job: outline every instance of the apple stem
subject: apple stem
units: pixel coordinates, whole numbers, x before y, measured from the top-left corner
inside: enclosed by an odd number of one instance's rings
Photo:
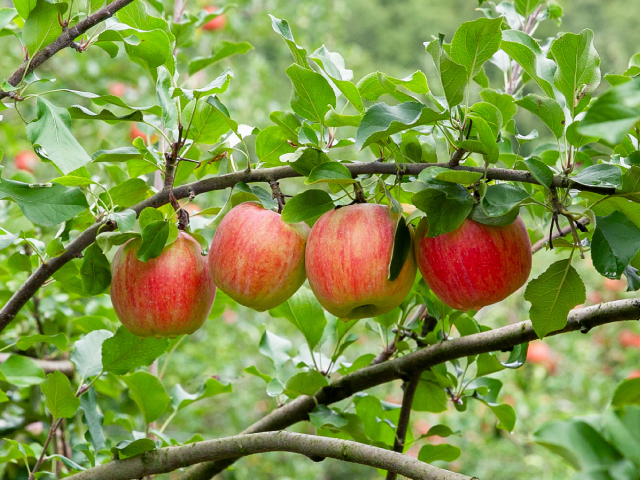
[[[285,196],[282,192],[277,181],[271,179],[270,184],[272,191],[272,197],[277,201],[278,205],[278,213],[281,214],[283,210],[285,203]]]

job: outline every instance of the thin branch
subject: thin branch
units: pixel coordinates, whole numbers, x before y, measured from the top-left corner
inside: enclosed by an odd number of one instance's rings
[[[75,368],[72,362],[68,360],[43,360],[34,358],[30,358],[46,373],[51,373],[58,371],[69,377],[74,376]],[[6,353],[0,353],[0,364],[5,363],[12,354]]]
[[[25,61],[12,75],[7,81],[13,86],[18,86],[24,77],[29,74],[59,51],[69,47],[75,47],[75,39],[100,23],[111,17],[119,10],[130,4],[134,0],[114,0],[114,1],[78,23],[72,27],[63,30],[59,37],[40,51],[29,61]],[[0,90],[0,98],[8,97],[12,97],[12,92],[7,92]]]
[[[529,320],[484,332],[442,342],[381,364],[366,367],[343,377],[318,391],[313,398],[304,395],[273,411],[246,429],[243,433],[254,433],[272,430],[281,430],[301,421],[308,420],[308,416],[318,404],[328,405],[345,399],[358,392],[401,378],[406,378],[417,372],[421,372],[444,362],[488,352],[507,350],[538,338]],[[577,331],[586,333],[594,327],[620,321],[640,319],[640,299],[629,299],[605,303],[595,306],[572,310],[568,315],[567,324],[563,329],[549,334],[553,335]],[[231,458],[197,465],[185,474],[180,480],[207,480],[224,470],[236,460]]]
[[[551,237],[548,236],[536,242],[532,247],[532,253],[536,253],[538,251],[542,249],[549,244],[551,238],[551,241],[565,236],[572,232],[571,226],[567,226],[552,234]],[[589,220],[586,216],[576,221],[584,226],[589,224]]]
[[[302,454],[315,461],[330,458],[366,465],[387,470],[392,470],[411,479],[422,480],[473,480],[467,476],[434,467],[409,456],[396,453],[388,450],[351,441],[281,431],[248,435],[241,435],[220,439],[200,442],[184,446],[164,448],[123,460],[110,462],[68,477],[69,480],[129,480],[142,478],[143,476],[171,472],[187,466],[215,459],[222,459],[275,451],[283,451]]]
[[[12,321],[20,310],[48,278],[65,264],[81,255],[82,251],[94,242],[98,231],[103,232],[113,231],[117,227],[114,221],[95,223],[68,245],[65,252],[39,267],[14,294],[0,311],[0,333]],[[173,193],[176,199],[191,198],[206,192],[225,189],[233,186],[240,182],[250,183],[261,182],[269,183],[281,179],[302,176],[289,166],[237,172],[206,179],[174,188]],[[374,162],[345,164],[353,175],[376,174],[384,174],[397,175],[399,171],[404,175],[417,175],[426,168],[436,166],[448,168],[448,163],[415,164],[401,164]],[[538,184],[537,180],[528,171],[491,168],[486,171],[488,180],[502,180]],[[572,188],[607,195],[614,195],[616,189],[573,184],[569,179],[556,175],[551,185],[563,188]],[[138,215],[146,207],[160,207],[170,202],[170,192],[164,190],[132,207]],[[485,168],[459,166],[451,169],[485,173]]]

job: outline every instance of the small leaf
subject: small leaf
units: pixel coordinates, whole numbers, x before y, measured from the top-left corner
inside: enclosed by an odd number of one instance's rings
[[[40,385],[41,390],[45,398],[45,404],[52,415],[55,419],[64,418],[72,418],[80,405],[80,401],[75,395],[71,388],[70,380],[62,373],[57,371],[47,375],[47,380]]]
[[[168,345],[168,339],[152,338],[140,338],[128,332],[124,327],[120,327],[114,336],[105,340],[102,346],[102,364],[105,372],[111,372],[118,375],[126,374],[138,367],[149,365],[165,351]]]
[[[45,379],[44,373],[41,367],[36,364],[32,359],[21,355],[10,355],[7,360],[0,364],[0,378],[10,384],[20,388],[28,387],[42,383]]]
[[[430,463],[436,461],[442,461],[451,462],[459,458],[461,451],[459,448],[448,444],[441,444],[435,445],[427,444],[422,447],[418,455],[418,459],[426,463]]]
[[[309,174],[307,180],[305,180],[305,184],[329,183],[336,184],[352,184],[356,182],[351,173],[347,168],[347,167],[340,163],[331,161],[322,163],[314,168]]]
[[[113,332],[106,330],[99,329],[90,332],[74,344],[74,350],[70,357],[76,368],[76,370],[82,381],[99,374],[102,372],[102,346],[105,340],[113,336]]]
[[[290,321],[304,336],[311,350],[320,342],[323,332],[327,322],[323,309],[309,288],[302,286],[296,293],[285,302],[268,312],[274,317],[283,317]]]
[[[266,128],[257,135],[256,142],[256,154],[260,161],[267,163],[279,162],[282,155],[295,152],[297,149],[289,144],[289,135],[282,127],[274,125]]]
[[[536,158],[531,157],[523,162],[529,170],[535,179],[542,185],[548,188],[550,188],[554,179],[554,175],[550,168],[545,164],[541,161]]]
[[[611,404],[613,407],[618,408],[628,405],[640,405],[640,378],[633,378],[635,379],[626,380],[617,386]]]
[[[66,351],[68,347],[68,341],[67,336],[63,333],[59,333],[54,335],[43,335],[39,334],[20,337],[16,345],[21,350],[26,350],[35,344],[43,342],[51,344],[62,351]]]
[[[482,173],[478,172],[465,171],[461,170],[456,170],[444,169],[444,171],[438,172],[433,179],[453,183],[458,183],[468,185],[476,183],[482,176]],[[436,168],[435,166],[430,168]]]
[[[640,249],[640,230],[623,212],[615,211],[609,215],[602,217],[596,217],[596,225],[591,244],[591,252],[594,266],[601,275],[618,280],[630,262]]]
[[[540,339],[549,333],[563,328],[566,324],[568,314],[570,310],[586,301],[586,293],[584,284],[578,273],[571,265],[568,259],[553,263],[546,271],[527,285],[525,292],[525,300],[531,302],[530,317],[534,330]]]
[[[142,454],[143,453],[155,450],[156,446],[153,440],[146,438],[142,438],[134,441],[128,440],[120,442],[110,449],[113,454],[114,454],[115,458],[122,459]]]
[[[96,453],[104,448],[106,444],[106,439],[102,428],[104,416],[98,411],[97,396],[95,389],[92,386],[84,395],[80,396],[80,408],[84,411],[85,423],[88,428],[89,439]]]
[[[619,188],[622,184],[622,172],[619,166],[608,164],[598,164],[587,167],[571,179],[572,180],[583,185],[613,188]]]
[[[482,210],[489,216],[494,216],[498,217],[506,214],[519,205],[525,200],[529,198],[529,194],[524,190],[519,187],[507,184],[498,184],[489,186],[486,191],[482,203]]]
[[[273,30],[281,36],[286,42],[293,56],[296,63],[301,66],[309,69],[310,67],[306,58],[306,50],[296,44],[290,28],[288,22],[277,18],[272,15],[269,15],[271,19],[271,23]]]
[[[145,424],[148,424],[156,420],[163,414],[170,402],[170,399],[165,390],[162,384],[157,377],[147,372],[139,371],[121,378],[129,389],[128,394],[138,407],[144,418]]]
[[[223,384],[214,378],[209,378],[197,390],[195,394],[190,394],[187,392],[178,384],[174,387],[171,397],[171,402],[173,409],[178,411],[199,400],[212,397],[224,393],[230,393],[234,390],[231,384]]]
[[[265,330],[265,332],[262,336],[260,341],[259,348],[260,353],[272,359],[275,365],[278,369],[291,358],[288,352],[292,349],[292,345],[290,341]]]
[[[335,93],[326,79],[320,74],[296,64],[287,68],[286,73],[289,77],[294,87],[294,92],[291,102],[291,106],[294,112],[298,115],[309,120],[322,124],[326,113],[329,111],[330,106],[335,107],[336,103]]]
[[[111,220],[116,222],[119,232],[127,232],[133,228],[137,216],[135,211],[131,209],[127,209],[119,212],[114,212],[107,215],[106,220]]]
[[[232,42],[224,40],[223,41],[216,43],[210,56],[193,58],[189,63],[189,75],[192,75],[198,71],[203,69],[227,57],[238,54],[244,54],[253,49],[252,45],[246,42]]]
[[[282,220],[287,223],[297,223],[310,220],[316,218],[325,213],[335,208],[334,203],[328,193],[322,190],[311,189],[303,192],[295,196],[285,204],[282,214]]]
[[[411,252],[412,246],[412,237],[410,228],[407,224],[403,215],[399,215],[395,231],[393,247],[388,272],[388,281],[394,281],[399,276]]]
[[[490,19],[482,18],[473,21],[465,22],[458,28],[453,37],[451,45],[451,59],[466,68],[469,80],[478,74],[484,62],[490,59],[499,50],[501,42],[501,26],[503,22],[503,18]]]
[[[80,272],[83,288],[88,295],[98,295],[104,292],[111,284],[111,270],[109,262],[97,243],[94,243],[85,250],[83,261]]]
[[[305,395],[312,396],[321,388],[328,385],[328,380],[321,373],[316,370],[311,370],[306,372],[301,372],[288,379],[285,385],[285,393],[291,398],[295,398],[300,395]]]
[[[451,60],[442,46],[444,38],[441,35],[439,39],[424,43],[427,52],[431,55],[437,71],[440,78],[445,97],[449,106],[452,107],[461,103],[464,98],[464,90],[468,82],[468,74],[467,69]]]
[[[315,407],[313,411],[309,414],[309,418],[312,425],[316,428],[321,428],[327,425],[329,425],[339,429],[345,426],[350,422],[339,412],[324,405],[320,404]]]
[[[543,97],[534,94],[530,94],[525,97],[517,101],[516,104],[529,111],[541,119],[558,140],[562,137],[564,131],[565,117],[563,109],[553,98]]]
[[[163,220],[159,221],[154,221],[142,229],[142,241],[136,253],[137,258],[143,262],[147,262],[151,259],[156,258],[160,256],[169,238],[170,228],[171,224]]]

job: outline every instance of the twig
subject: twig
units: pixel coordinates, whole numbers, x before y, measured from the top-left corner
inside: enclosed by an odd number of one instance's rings
[[[547,245],[548,245],[550,241],[550,237],[546,235],[546,237],[536,242],[532,247],[532,253],[536,253]],[[562,228],[551,235],[551,241],[565,236],[572,232],[570,225],[566,227]],[[589,220],[586,216],[576,221],[576,223],[584,226],[589,224]]]

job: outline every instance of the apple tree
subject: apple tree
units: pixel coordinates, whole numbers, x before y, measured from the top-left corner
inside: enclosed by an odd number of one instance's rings
[[[439,413],[451,406],[463,415],[474,401],[488,406],[499,429],[515,430],[515,409],[501,398],[497,372],[524,365],[529,342],[552,335],[584,333],[613,322],[640,319],[640,300],[632,298],[585,307],[586,287],[575,265],[591,260],[590,274],[626,281],[630,292],[640,289],[640,59],[633,57],[626,72],[602,75],[591,29],[540,39],[534,35],[540,23],[561,21],[562,9],[554,0],[479,2],[480,18],[461,24],[451,38],[425,31],[424,48],[436,74],[429,77],[420,69],[401,79],[377,70],[355,81],[342,56],[323,45],[312,51],[298,44],[288,22],[271,14],[272,35],[287,46],[293,58],[285,73],[291,84],[290,110],[269,112],[270,125],[255,126],[225,106],[235,80],[232,68],[208,77],[221,60],[251,51],[249,42],[218,42],[207,57],[190,54],[206,32],[220,31],[233,7],[198,9],[178,0],[172,6],[157,0],[62,2],[14,0],[12,8],[0,8],[0,32],[5,46],[19,61],[0,86],[0,108],[15,140],[30,147],[0,169],[0,415],[4,424],[0,471],[8,478],[137,479],[177,471],[172,478],[208,480],[245,456],[267,452],[295,452],[316,461],[331,458],[378,468],[389,478],[470,480],[467,475],[433,466],[431,462],[456,460],[462,453],[456,446],[424,444],[416,458],[405,453],[409,444],[420,440],[409,427],[412,410]],[[175,368],[207,371],[206,381],[186,388],[164,376],[173,356],[228,310],[254,316],[256,324],[268,322],[255,342],[228,346],[248,363],[239,374],[253,378],[274,402],[257,422],[226,438],[195,429],[188,440],[174,439],[166,428],[184,408],[217,395],[240,399],[243,393],[203,364]],[[536,440],[584,467],[580,439],[600,441],[602,478],[639,478],[640,462],[628,442],[640,442],[637,432],[617,427],[639,424],[640,379],[620,384],[600,429],[582,421],[558,422],[539,430]],[[91,72],[74,69],[77,55],[92,59],[93,75],[109,75],[110,65],[145,71],[145,102],[131,101],[124,84],[112,84],[107,94],[80,79]],[[510,296],[523,287],[529,318],[493,329],[477,320],[475,313]],[[387,403],[370,389],[400,379],[402,404]],[[556,258],[530,279],[536,251],[554,249]],[[57,69],[74,71],[61,82],[37,73],[61,62]],[[441,423],[424,435],[448,437],[455,431]],[[301,421],[311,424],[314,435],[285,430]],[[130,141],[103,134],[113,128],[129,131]],[[378,334],[382,344],[358,341],[364,331]],[[258,354],[270,358],[267,368],[254,365]],[[202,344],[203,360],[217,354]]]

